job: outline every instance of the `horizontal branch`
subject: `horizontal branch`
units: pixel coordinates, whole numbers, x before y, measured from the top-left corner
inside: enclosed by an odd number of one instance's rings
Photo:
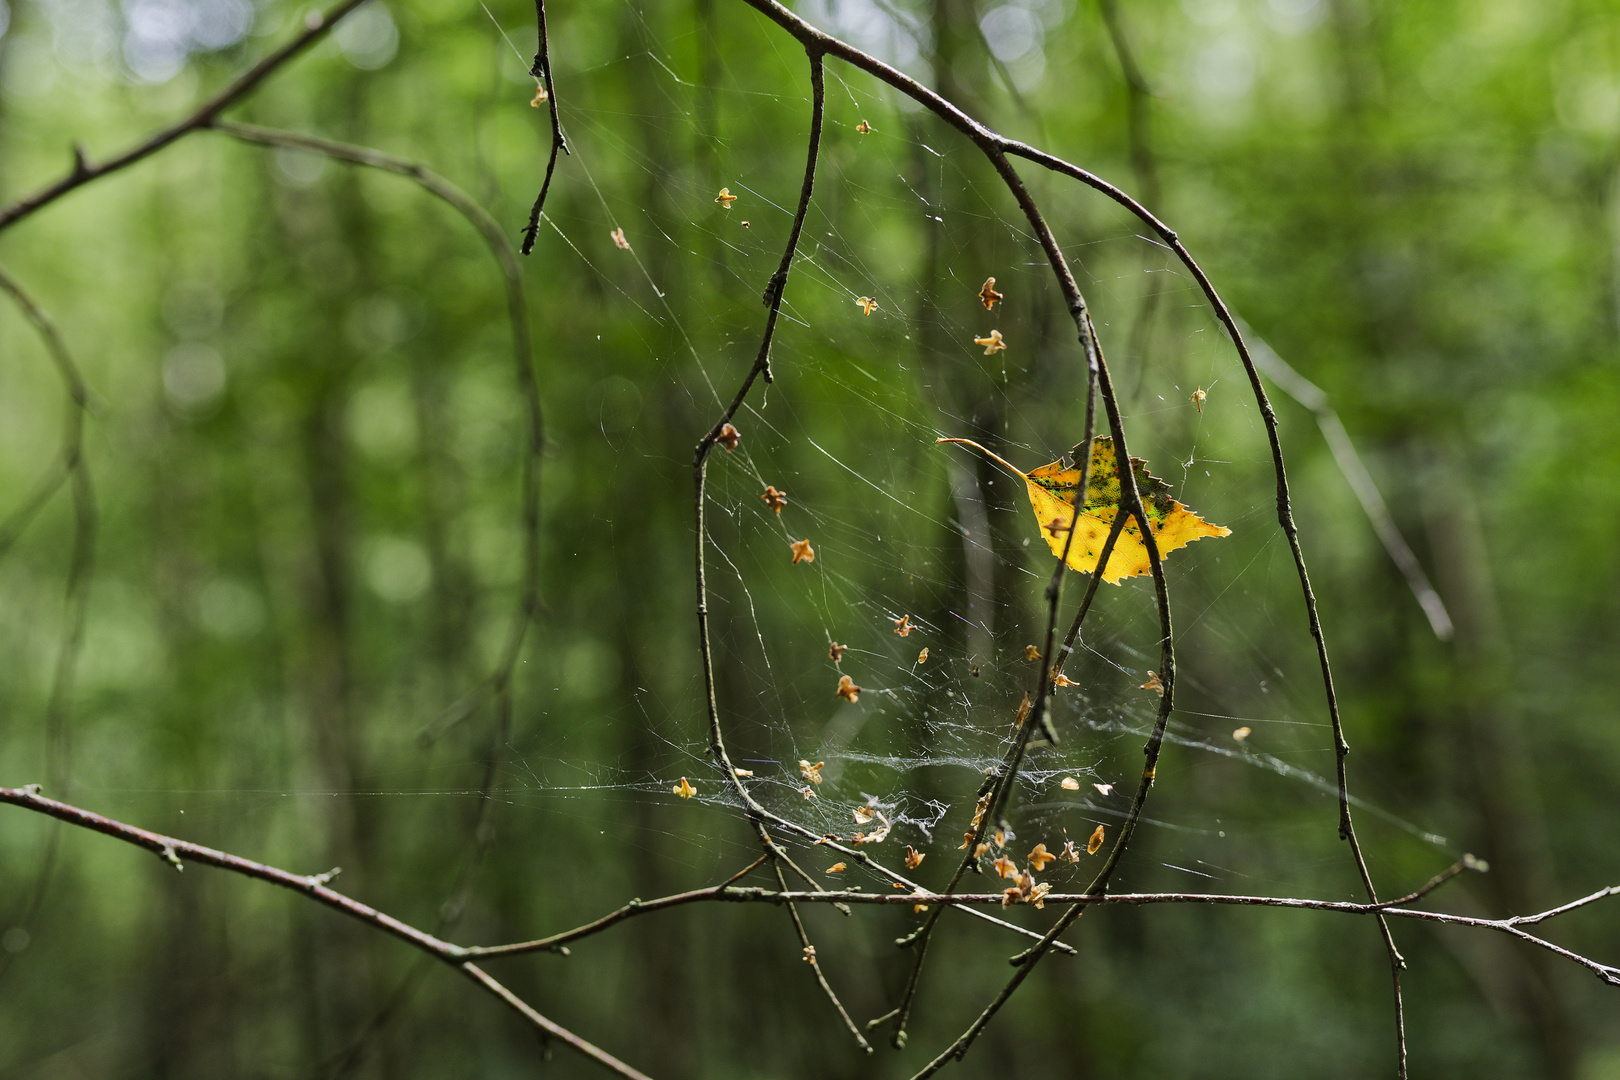
[[[1366,903],[1246,895],[1189,893],[1048,893],[1042,898],[1046,904],[1125,905],[1195,904],[1264,907],[1333,912],[1354,915],[1391,916],[1498,931],[1519,938],[1587,968],[1606,983],[1620,987],[1620,967],[1603,964],[1519,929],[1523,925],[1532,925],[1620,893],[1620,886],[1612,886],[1548,911],[1528,916],[1490,919],[1393,906],[1406,900]],[[794,903],[899,904],[1002,905],[1005,894],[867,893],[859,890],[813,893],[790,892],[780,893],[751,888],[728,889],[714,899],[744,902]]]
[[[469,951],[420,930],[328,887],[338,870],[312,875],[299,875],[218,850],[143,829],[43,796],[36,784],[18,788],[0,788],[0,801],[49,816],[64,822],[104,834],[152,852],[181,872],[187,860],[227,870],[295,891],[402,940],[452,966],[496,996],[539,1029],[628,1080],[650,1080],[644,1074],[540,1014],[512,992],[468,960]]]
[[[536,940],[503,945],[463,948],[463,955],[474,958],[502,957],[545,951],[568,955],[567,943],[598,933],[634,916],[700,901],[715,899],[737,881],[758,867],[771,856],[768,852],[724,882],[711,887],[675,894],[650,901],[634,899],[612,912],[572,930]]]

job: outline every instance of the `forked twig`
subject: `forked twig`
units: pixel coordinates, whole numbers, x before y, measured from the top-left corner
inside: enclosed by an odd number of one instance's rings
[[[538,44],[530,74],[541,81],[546,95],[551,131],[551,144],[542,186],[533,204],[523,234],[521,253],[526,256],[532,252],[537,236],[540,222],[560,153],[571,153],[561,125],[550,57],[546,18],[545,0],[535,0]]]
[[[767,849],[785,855],[766,833],[763,822],[764,810],[739,779],[726,749],[716,693],[708,616],[705,550],[707,543],[705,516],[707,462],[725,427],[730,424],[757,379],[771,380],[769,357],[786,283],[795,256],[812,195],[823,127],[825,96],[822,54],[816,50],[808,51],[814,95],[806,164],[798,204],[780,264],[766,286],[763,299],[768,311],[758,353],[729,405],[696,446],[693,461],[695,540],[696,609],[708,724],[709,747],[729,787],[746,810],[749,820]]]
[[[873,1053],[874,1049],[861,1030],[855,1023],[828,981],[821,967],[819,958],[795,904],[789,900],[786,906],[802,947],[805,961],[810,965],[819,985],[862,1050],[869,1054]],[[773,862],[773,869],[784,894],[788,892],[780,864]]]
[[[57,181],[0,209],[0,231],[8,227],[83,185],[130,166],[166,147],[186,135],[210,125],[222,112],[252,91],[267,77],[329,31],[334,24],[361,4],[365,0],[343,0],[325,12],[312,11],[305,16],[303,31],[205,101],[186,118],[162,130],[140,143],[100,163],[92,163],[79,148],[75,148],[73,166],[69,173]]]
[[[601,917],[572,930],[535,940],[495,946],[468,947],[463,950],[465,956],[478,959],[505,957],[544,951],[568,955],[567,944],[603,931],[627,919],[672,907],[705,900],[722,899],[722,893],[771,858],[770,853],[765,853],[726,880],[713,886],[647,901],[636,899]]]
[[[150,851],[180,871],[187,861],[209,865],[292,890],[392,936],[452,966],[495,995],[539,1029],[622,1076],[636,1080],[647,1080],[646,1075],[540,1014],[505,987],[470,962],[468,951],[416,928],[329,887],[333,874],[298,875],[228,853],[136,827],[43,796],[36,785],[18,789],[0,788],[0,801],[38,812],[67,823],[101,833]]]

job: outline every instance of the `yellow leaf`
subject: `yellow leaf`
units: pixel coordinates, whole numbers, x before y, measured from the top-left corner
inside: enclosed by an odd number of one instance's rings
[[[1061,556],[1068,544],[1067,566],[1081,573],[1095,573],[1101,551],[1120,508],[1121,489],[1113,438],[1101,435],[1092,441],[1087,495],[1077,523],[1074,507],[1082,472],[1063,458],[1026,473],[973,441],[959,438],[942,438],[936,441],[968,445],[1025,481],[1038,526],[1053,553]],[[1169,484],[1149,473],[1143,459],[1131,458],[1135,480],[1161,557],[1202,537],[1230,536],[1230,529],[1207,522],[1171,497]],[[1128,577],[1150,573],[1150,563],[1138,522],[1133,518],[1125,524],[1101,576],[1113,585]],[[1071,527],[1078,529],[1071,545],[1067,535]]]

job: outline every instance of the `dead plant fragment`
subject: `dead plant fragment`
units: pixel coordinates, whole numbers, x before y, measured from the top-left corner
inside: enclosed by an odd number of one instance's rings
[[[1005,351],[1006,345],[1001,332],[997,329],[990,329],[988,336],[974,338],[972,343],[984,347],[984,355],[992,355],[999,351]]]
[[[978,295],[987,310],[992,309],[997,302],[1005,298],[995,288],[996,277],[992,276],[987,278]]]

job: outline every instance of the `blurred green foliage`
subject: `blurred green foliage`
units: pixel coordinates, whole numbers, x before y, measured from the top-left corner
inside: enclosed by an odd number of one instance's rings
[[[518,481],[526,435],[498,269],[469,224],[405,179],[203,132],[66,198],[0,235],[0,263],[56,320],[91,389],[84,452],[98,514],[81,645],[60,682],[76,517],[64,488],[0,559],[0,780],[303,873],[341,864],[345,892],[467,944],[564,930],[624,902],[713,883],[749,861],[753,839],[708,764],[694,616],[691,450],[748,368],[801,174],[810,98],[802,49],[744,4],[627,2],[549,10],[558,100],[570,139],[526,279],[545,420],[539,612],[518,659],[509,718],[483,693],[510,630],[524,568]],[[1465,850],[1491,861],[1429,902],[1469,914],[1530,913],[1615,881],[1620,490],[1620,12],[1598,0],[1143,0],[1114,13],[1150,93],[1132,102],[1114,40],[1093,0],[821,0],[804,17],[902,66],[988,122],[1142,194],[1188,244],[1240,317],[1331,398],[1458,626],[1440,642],[1363,517],[1305,408],[1278,398],[1296,506],[1337,672],[1364,845],[1383,893],[1408,892]],[[774,353],[775,383],[749,398],[740,451],[711,461],[710,566],[721,709],[735,753],[780,807],[828,826],[870,792],[912,815],[894,837],[932,856],[919,879],[943,884],[983,766],[1003,740],[1050,567],[1014,484],[933,444],[936,434],[975,437],[1037,465],[1079,440],[1084,382],[1072,325],[1018,209],[971,146],[868,78],[830,61],[823,166]],[[498,1005],[399,945],[296,897],[6,811],[0,831],[0,1076],[529,1076],[550,1049]],[[1132,449],[1233,538],[1196,544],[1170,561],[1181,676],[1175,737],[1118,887],[1361,898],[1329,794],[1288,768],[1332,777],[1331,743],[1256,406],[1193,281],[1113,203],[1020,164],[1075,267],[1122,392]],[[960,1066],[963,1076],[1387,1076],[1393,1051],[1387,967],[1373,925],[1334,914],[1160,906],[1090,911]],[[657,1076],[910,1075],[1001,987],[1015,939],[963,917],[941,921],[907,1051],[860,1055],[811,980],[783,911],[731,904],[680,908],[494,971],[547,1015]],[[546,113],[529,108],[533,12],[519,5],[374,0],[229,115],[398,153],[451,178],[517,236],[545,165]],[[0,203],[61,176],[76,142],[98,160],[170,122],[301,25],[304,9],[234,0],[14,0],[0,23]],[[1617,998],[1583,971],[1483,934],[1399,923],[1414,1076],[1620,1076]],[[1146,584],[1105,592],[1046,769],[1114,780],[1133,775],[1157,630]],[[10,302],[0,305],[0,514],[22,505],[59,454],[65,395],[38,336]],[[887,910],[804,913],[829,977],[860,1022],[894,1007],[911,958],[890,944],[915,917]],[[1014,811],[1031,842],[1118,821],[1101,798],[1059,805],[1033,782]],[[1552,925],[1550,937],[1597,959],[1620,959],[1620,932],[1601,904]],[[850,643],[861,705],[837,703],[827,637]],[[798,797],[795,761],[821,755],[832,779],[816,808]],[[1009,299],[989,316],[974,295],[992,272]],[[989,359],[969,342],[994,324],[1011,347]],[[781,519],[757,501],[766,480],[790,493]],[[813,539],[815,567],[790,566],[787,539]],[[908,611],[928,629],[902,642],[886,621]],[[684,774],[706,798],[683,804],[668,789]],[[564,1050],[549,1071],[599,1074]]]

